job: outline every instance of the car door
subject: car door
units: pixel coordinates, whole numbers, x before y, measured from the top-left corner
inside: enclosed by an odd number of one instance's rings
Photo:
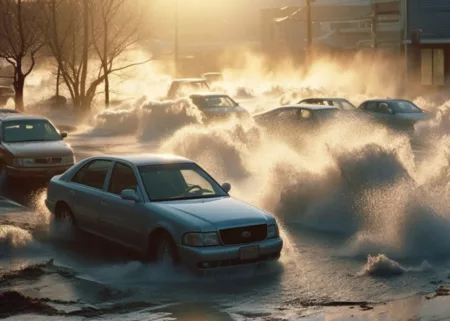
[[[112,168],[112,160],[97,159],[91,161],[82,167],[72,178],[69,190],[69,205],[74,215],[77,225],[81,228],[88,230],[92,232],[101,234],[101,230],[99,224],[99,216],[102,210],[100,199],[105,185],[106,178]]]
[[[115,162],[108,184],[107,191],[102,197],[101,201],[103,210],[100,215],[100,223],[104,232],[108,237],[118,241],[123,244],[140,249],[145,245],[147,227],[146,215],[147,215],[145,206],[143,202],[137,202],[122,199],[121,194],[122,190],[130,189],[135,191],[141,200],[143,199],[139,186],[136,173],[134,169],[131,165],[121,162]]]

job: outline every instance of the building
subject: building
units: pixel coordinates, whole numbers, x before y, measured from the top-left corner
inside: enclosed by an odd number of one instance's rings
[[[352,50],[358,50],[365,47],[390,47],[400,53],[404,31],[404,23],[401,11],[400,0],[374,0],[370,1],[353,1],[346,3],[321,3],[315,2],[311,9],[313,41],[314,47],[333,51]],[[267,52],[274,52],[282,48],[286,51],[297,55],[307,48],[306,33],[307,23],[305,7],[287,7],[262,10],[262,47]]]
[[[422,86],[437,88],[450,85],[450,1],[446,0],[403,0],[406,8],[407,16],[407,27],[405,47],[408,58],[410,77],[416,77],[415,81],[419,81]],[[413,34],[421,29],[420,44],[414,46],[411,41]]]

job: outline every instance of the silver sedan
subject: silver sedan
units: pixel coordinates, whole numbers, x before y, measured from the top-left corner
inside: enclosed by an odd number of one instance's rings
[[[183,264],[196,270],[211,271],[215,269],[245,264],[253,264],[278,259],[283,243],[279,235],[278,227],[273,216],[257,208],[229,196],[230,185],[226,183],[221,186],[207,173],[195,163],[185,158],[167,155],[136,155],[132,156],[107,156],[88,158],[75,165],[64,174],[53,177],[48,187],[46,204],[57,220],[67,220],[78,228],[122,245],[145,253],[148,259]]]

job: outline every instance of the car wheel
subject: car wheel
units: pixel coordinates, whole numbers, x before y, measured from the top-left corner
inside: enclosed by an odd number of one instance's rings
[[[6,165],[4,162],[0,162],[0,185],[1,185],[7,182],[8,178],[7,166]]]
[[[179,264],[180,262],[176,246],[172,238],[168,234],[164,233],[159,239],[156,246],[156,259],[157,263],[169,264],[175,266]]]
[[[72,226],[75,226],[75,220],[73,215],[70,209],[67,205],[63,204],[58,206],[55,212],[55,219],[59,222],[66,222]]]

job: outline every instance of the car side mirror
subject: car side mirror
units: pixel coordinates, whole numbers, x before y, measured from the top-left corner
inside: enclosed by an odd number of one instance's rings
[[[134,190],[128,189],[121,191],[121,198],[124,200],[138,202],[139,200],[139,198],[137,194]]]
[[[60,134],[62,138],[66,138],[68,135],[68,133],[66,132],[61,132],[61,134]]]
[[[223,190],[227,193],[231,190],[231,185],[228,183],[223,183],[222,186]]]

